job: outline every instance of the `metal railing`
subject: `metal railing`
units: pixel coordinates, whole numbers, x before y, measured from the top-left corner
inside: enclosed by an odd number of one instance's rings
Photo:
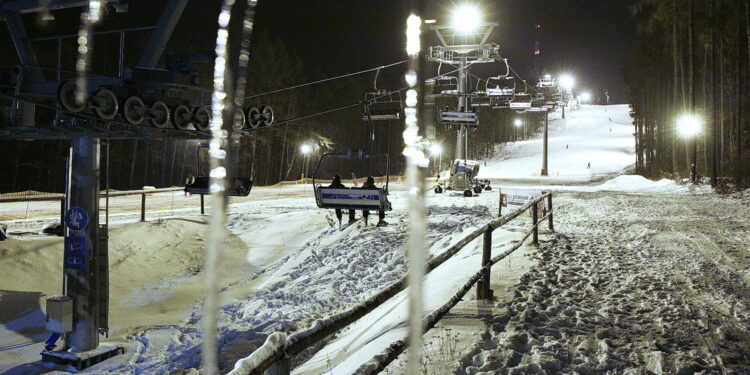
[[[0,194],[0,203],[28,202],[35,201],[60,201],[60,217],[62,218],[65,213],[65,194],[59,193],[29,192],[29,191],[24,192]],[[146,221],[146,196],[159,193],[184,191],[184,187],[172,187],[170,188],[147,189],[141,190],[119,191],[102,191],[100,194],[100,199],[105,199],[113,197],[134,196],[141,195],[140,215],[141,221]],[[201,215],[205,214],[205,207],[204,196],[200,195],[200,203]]]
[[[483,251],[481,269],[471,277],[467,282],[448,302],[424,318],[423,322],[426,332],[430,329],[455,306],[474,284],[478,283],[477,292],[478,299],[492,299],[490,285],[491,267],[521,247],[528,238],[532,236],[532,244],[539,245],[539,225],[547,219],[550,232],[554,230],[552,200],[552,193],[548,192],[531,200],[516,210],[498,218],[472,232],[442,253],[429,261],[426,267],[427,274],[455,255],[467,245],[479,237],[483,235]],[[408,287],[406,276],[397,281],[351,309],[314,322],[311,327],[288,336],[278,332],[269,335],[264,344],[247,357],[238,361],[229,375],[260,375],[270,369],[269,373],[278,374],[289,374],[291,358],[361,318]],[[495,257],[491,257],[493,231],[513,220],[530,209],[533,225],[520,241]],[[402,339],[393,343],[383,352],[364,364],[357,370],[356,374],[375,374],[381,371],[401,354],[407,348],[407,339]],[[548,204],[542,208],[543,217],[539,218],[540,202]]]

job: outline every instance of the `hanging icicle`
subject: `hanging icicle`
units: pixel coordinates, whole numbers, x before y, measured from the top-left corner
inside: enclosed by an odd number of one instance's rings
[[[412,14],[407,18],[406,39],[406,51],[409,57],[409,66],[405,78],[409,88],[406,94],[405,123],[405,129],[403,135],[405,146],[403,153],[407,160],[407,167],[406,172],[408,191],[409,210],[408,214],[409,222],[409,231],[406,246],[408,264],[409,302],[409,346],[407,354],[407,374],[418,374],[422,343],[423,284],[425,260],[425,240],[427,227],[424,191],[424,178],[422,168],[427,168],[429,164],[420,132],[420,118],[424,118],[420,112],[423,108],[424,96],[420,81],[421,19],[418,15]]]
[[[225,190],[227,173],[226,166],[227,151],[231,130],[226,129],[224,122],[225,108],[230,110],[232,125],[229,129],[235,129],[238,121],[234,110],[235,104],[232,99],[236,95],[227,95],[224,77],[238,77],[233,94],[240,93],[239,98],[244,97],[245,73],[249,59],[249,42],[252,31],[254,10],[257,0],[248,0],[248,9],[243,20],[241,47],[237,72],[227,72],[228,67],[234,66],[228,63],[227,45],[229,38],[229,27],[232,16],[231,12],[235,0],[224,0],[218,19],[218,27],[215,51],[216,55],[213,75],[212,114],[210,125],[211,139],[209,144],[210,166],[211,213],[207,243],[205,272],[207,292],[204,304],[203,327],[203,346],[202,351],[203,373],[213,375],[218,373],[217,348],[219,292],[218,260],[226,234],[226,203]]]

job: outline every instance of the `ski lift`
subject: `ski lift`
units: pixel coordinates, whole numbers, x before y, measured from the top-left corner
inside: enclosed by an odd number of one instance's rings
[[[509,108],[514,109],[526,109],[532,107],[532,98],[531,94],[523,94],[519,93],[514,95],[513,100],[509,104]]]
[[[458,91],[458,78],[454,76],[440,76],[434,79],[433,94],[440,95],[457,95]]]
[[[251,152],[250,157],[252,170],[251,177],[240,177],[228,178],[229,183],[225,192],[225,196],[245,197],[249,195],[253,185],[255,169],[254,160]],[[210,184],[210,178],[207,173],[202,173],[201,177],[192,175],[188,176],[184,190],[186,194],[211,195]],[[196,163],[198,171],[203,171],[201,163],[200,152],[203,149],[208,149],[208,145],[200,145],[196,151]],[[241,166],[240,162],[237,167]]]
[[[445,108],[439,111],[439,122],[444,125],[449,126],[458,126],[463,125],[467,126],[476,127],[479,125],[479,118],[477,113],[473,111],[451,110]]]
[[[386,90],[377,90],[365,94],[363,102],[363,112],[362,119],[365,121],[376,121],[399,120],[403,117],[403,104],[400,90],[393,92]]]
[[[360,210],[376,210],[389,211],[393,209],[388,199],[390,172],[389,154],[368,154],[362,149],[338,153],[327,153],[321,156],[315,169],[312,177],[317,207],[325,209]],[[357,187],[345,188],[331,188],[316,184],[316,177],[321,165],[328,158],[358,160],[385,159],[386,165],[386,181],[384,186],[375,189]]]
[[[537,87],[542,88],[551,88],[556,87],[556,78],[550,75],[544,75],[546,76],[539,77],[537,85]]]

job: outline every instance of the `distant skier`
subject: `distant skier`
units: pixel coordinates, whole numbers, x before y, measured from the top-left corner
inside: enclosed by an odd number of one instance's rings
[[[338,174],[334,175],[331,183],[327,188],[349,189],[341,182],[341,178]],[[352,224],[355,220],[355,210],[351,209],[349,211],[349,224]],[[342,221],[342,209],[335,209],[336,216],[338,220],[340,225]]]
[[[373,176],[369,176],[366,180],[362,186],[362,188],[367,189],[377,189]],[[384,221],[385,213],[383,210],[378,210],[379,222],[378,220],[377,226],[384,226],[388,224]],[[369,210],[363,210],[363,217],[366,225],[367,225],[369,214]]]
[[[590,161],[587,165],[587,169],[591,169],[591,164]]]

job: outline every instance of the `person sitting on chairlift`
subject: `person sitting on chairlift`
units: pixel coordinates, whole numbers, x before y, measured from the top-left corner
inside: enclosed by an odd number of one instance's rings
[[[377,189],[375,184],[374,177],[369,176],[366,180],[362,186],[363,189]],[[376,226],[383,226],[388,224],[384,221],[385,213],[383,210],[378,210],[379,221]],[[366,226],[368,220],[369,214],[369,210],[363,210],[363,216]]]
[[[341,181],[340,175],[334,175],[331,184],[327,187],[329,188],[348,189]],[[349,224],[352,224],[355,220],[355,210],[351,209],[349,211]],[[338,208],[335,211],[336,217],[341,225],[342,219],[342,210]]]

